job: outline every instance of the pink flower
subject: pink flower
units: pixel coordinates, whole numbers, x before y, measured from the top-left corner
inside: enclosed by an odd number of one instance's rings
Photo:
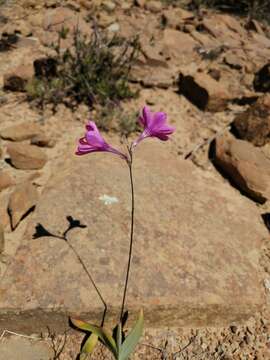
[[[137,140],[132,143],[134,148],[139,142],[148,137],[156,137],[163,141],[169,140],[169,135],[175,131],[175,128],[170,126],[166,124],[167,117],[166,113],[162,112],[158,112],[152,113],[149,108],[145,106],[143,109],[142,113],[139,118],[140,122],[144,128],[144,130]]]
[[[76,155],[82,155],[93,152],[100,152],[98,151],[106,152],[110,152],[120,156],[122,158],[126,160],[127,160],[127,156],[116,149],[115,149],[108,144],[103,138],[100,133],[94,121],[89,121],[87,125],[86,126],[86,130],[87,130],[84,137],[79,140],[79,143],[77,148]]]

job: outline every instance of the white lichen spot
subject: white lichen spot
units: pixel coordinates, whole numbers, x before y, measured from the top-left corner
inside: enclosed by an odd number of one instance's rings
[[[118,203],[119,200],[115,197],[113,197],[109,196],[105,194],[99,197],[99,201],[100,199],[103,203],[104,202],[105,205],[111,205],[115,203]]]
[[[268,278],[264,279],[264,285],[267,290],[270,291],[270,279],[266,279]]]

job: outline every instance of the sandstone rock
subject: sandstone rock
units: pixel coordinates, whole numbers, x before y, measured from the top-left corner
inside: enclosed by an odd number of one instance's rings
[[[0,192],[5,189],[13,185],[14,183],[14,182],[10,175],[6,172],[0,169]]]
[[[11,72],[4,75],[4,88],[5,90],[18,91],[25,91],[25,87],[30,79],[33,77],[34,73],[33,66],[31,65],[20,65],[12,71]]]
[[[8,212],[8,206],[9,198],[10,194],[3,192],[1,193],[0,194],[0,223],[5,231],[6,232],[11,232],[10,219]]]
[[[4,251],[5,247],[5,243],[4,230],[2,225],[1,224],[0,222],[0,253],[2,253]]]
[[[30,139],[39,134],[41,130],[37,123],[29,122],[23,122],[23,123],[5,128],[1,130],[0,131],[0,136],[2,139],[16,141],[21,141]]]
[[[264,36],[265,36],[265,34],[260,23],[256,20],[255,19],[251,19],[247,25],[248,29],[251,30],[255,31],[260,34]]]
[[[247,35],[247,33],[243,26],[242,27],[241,23],[237,17],[231,16],[227,14],[215,14],[214,16],[217,20],[221,22],[227,26],[229,30],[231,30],[237,34],[243,37]]]
[[[75,12],[80,12],[81,8],[80,3],[76,2],[78,1],[69,0],[67,3],[67,7],[71,9],[72,10],[77,11]]]
[[[194,15],[193,13],[183,9],[179,8],[174,8],[172,9],[168,9],[163,11],[162,16],[162,20],[165,26],[170,27],[175,29],[179,29],[182,24],[187,20],[189,20],[194,19]]]
[[[135,5],[136,5],[140,7],[144,7],[146,3],[147,0],[134,0]]]
[[[110,25],[107,29],[108,31],[112,33],[116,33],[120,31],[120,27],[119,23],[114,23]]]
[[[179,81],[179,91],[189,100],[201,109],[210,111],[215,112],[222,111],[226,109],[228,104],[231,99],[230,95],[226,89],[223,84],[213,79],[210,75],[203,73],[197,73],[193,76],[180,74]]]
[[[36,205],[38,198],[38,193],[36,187],[30,183],[26,183],[17,187],[11,195],[9,201],[8,205],[8,209],[11,219],[11,226],[13,230],[16,228],[19,223],[31,210]]]
[[[219,43],[231,47],[241,47],[241,36],[238,35],[240,31],[244,36],[245,32],[241,26],[238,21],[229,16],[222,14],[216,14],[212,16],[204,18],[200,25],[200,27],[203,31],[207,32],[219,41]]]
[[[132,81],[141,83],[143,86],[148,87],[156,87],[166,89],[173,85],[175,81],[174,75],[170,69],[157,67],[152,68],[148,66],[141,66],[139,67],[134,67],[131,72],[131,79]]]
[[[157,13],[161,11],[162,9],[162,3],[160,1],[150,0],[148,2],[147,0],[144,6],[146,9],[154,13]]]
[[[259,92],[270,92],[270,62],[266,64],[255,74],[253,85],[255,90]]]
[[[100,27],[105,28],[109,26],[114,23],[115,23],[116,19],[117,18],[113,15],[102,12],[101,12],[97,14],[98,23]]]
[[[250,106],[247,110],[240,114],[235,117],[233,124],[233,128],[235,132],[240,139],[246,140],[252,142],[256,146],[262,146],[269,142],[270,142],[270,94],[266,94],[258,99],[257,102]]]
[[[166,89],[173,85],[175,80],[173,75],[170,70],[164,69],[159,73],[157,72],[159,68],[155,68],[155,70],[151,72],[150,70],[147,75],[147,76],[141,79],[141,84],[146,87],[156,87]]]
[[[65,7],[58,7],[55,9],[48,9],[44,16],[42,24],[44,30],[49,31],[60,31],[64,27],[68,29],[70,33],[73,33],[78,27],[83,34],[89,34],[91,28],[82,17],[70,9]]]
[[[197,44],[196,42],[190,35],[183,32],[172,29],[165,29],[164,32],[164,39],[163,37],[164,45],[164,54],[177,58],[183,56],[184,54],[191,53],[193,52],[195,47]]]
[[[262,151],[246,141],[235,139],[234,137],[228,135],[216,139],[215,150],[214,163],[218,165],[229,178],[232,183],[245,194],[256,201],[262,203],[270,199],[270,160],[266,158]]]
[[[35,146],[22,143],[8,143],[7,151],[10,156],[11,162],[13,166],[19,169],[41,169],[45,164],[47,160],[47,157],[43,150]]]
[[[35,13],[29,17],[29,21],[32,26],[35,27],[42,27],[43,19],[42,13],[38,12],[36,13]]]
[[[270,39],[264,35],[262,35],[258,33],[252,33],[252,36],[258,48],[264,47],[262,48],[270,49]]]
[[[262,239],[269,235],[263,223],[257,206],[243,196],[237,196],[235,189],[220,180],[218,174],[201,171],[191,163],[172,156],[166,144],[150,139],[137,146],[134,167],[134,177],[136,190],[135,239],[132,268],[128,291],[128,306],[130,317],[137,315],[138,308],[143,306],[149,325],[164,326],[170,321],[170,326],[222,326],[245,320],[264,304],[264,291],[258,263]],[[41,196],[27,229],[22,243],[0,283],[0,327],[5,326],[9,317],[9,328],[30,330],[35,326],[36,331],[49,325],[59,329],[65,326],[68,315],[82,316],[89,321],[100,321],[103,310],[100,300],[75,255],[65,242],[48,236],[33,239],[38,222],[51,233],[62,233],[68,226],[67,216],[71,216],[89,227],[83,229],[75,228],[67,234],[69,241],[79,253],[108,302],[107,322],[115,321],[120,304],[126,265],[130,212],[130,188],[127,165],[114,155],[97,153],[78,159],[67,154],[68,159],[60,171],[55,174]],[[104,205],[104,196],[115,198],[119,201]],[[29,320],[29,309],[35,321]]]
[[[51,148],[55,146],[55,140],[51,138],[49,138],[46,134],[42,133],[39,133],[39,134],[35,136],[31,139],[31,143],[32,145],[36,145],[40,147],[46,147]]]
[[[158,43],[154,45],[150,45],[147,41],[147,40],[142,39],[141,44],[141,51],[145,58],[145,63],[149,66],[153,67],[160,66],[168,69],[168,65],[166,60],[162,54],[163,48],[162,44]]]
[[[88,10],[92,10],[100,6],[101,6],[101,0],[94,0],[96,1],[90,0],[78,0],[79,4],[84,8]]]
[[[116,5],[113,1],[107,0],[102,2],[102,6],[106,11],[111,12],[112,12],[114,9],[115,11]]]
[[[245,57],[244,56],[243,51],[239,50],[233,50],[235,51],[230,51],[225,54],[224,58],[224,62],[232,68],[238,70],[244,68],[247,61]]]

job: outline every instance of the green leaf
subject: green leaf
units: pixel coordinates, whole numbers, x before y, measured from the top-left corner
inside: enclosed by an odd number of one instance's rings
[[[134,350],[139,341],[140,338],[143,332],[144,321],[143,312],[141,309],[139,316],[139,317],[135,325],[129,334],[126,338],[121,347],[118,360],[127,360],[130,355]]]
[[[117,353],[118,353],[115,341],[109,332],[109,331],[104,328],[93,325],[77,319],[74,319],[70,318],[70,320],[74,326],[82,330],[90,332],[98,336],[98,337],[104,344],[113,354],[117,359]]]
[[[121,347],[122,341],[122,326],[121,322],[120,322],[117,327],[116,338],[116,343],[118,351],[119,352]]]
[[[85,343],[81,351],[79,360],[86,360],[87,356],[92,353],[98,341],[98,337],[96,334],[92,333],[88,338]]]

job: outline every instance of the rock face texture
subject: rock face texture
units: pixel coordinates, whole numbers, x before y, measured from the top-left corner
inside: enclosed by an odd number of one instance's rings
[[[13,185],[14,183],[13,179],[11,177],[8,173],[1,170],[0,171],[0,192],[5,189]]]
[[[244,112],[236,117],[233,123],[233,127],[237,134],[241,139],[247,140],[251,142],[256,146],[262,146],[270,141],[270,94],[266,94],[258,99],[257,102]]]
[[[38,198],[38,193],[35,187],[31,183],[26,183],[17,187],[11,195],[9,200],[8,207],[9,212],[11,219],[11,223],[13,230],[17,226],[21,219],[36,205]]]
[[[221,137],[216,140],[215,153],[215,157],[214,161],[225,173],[234,184],[242,191],[256,201],[263,203],[268,199],[270,199],[270,160],[264,155],[262,151],[246,141],[238,140],[230,135]]]
[[[148,324],[161,326],[166,324],[175,325],[219,325],[244,320],[260,308],[264,302],[264,293],[258,273],[258,251],[262,239],[269,234],[260,220],[259,212],[255,205],[245,197],[237,197],[233,188],[217,179],[218,175],[207,174],[188,162],[176,159],[167,151],[166,144],[147,140],[136,149],[134,175],[136,194],[134,249],[133,261],[127,299],[127,306],[131,316],[136,315],[139,308],[143,307]],[[67,215],[81,221],[87,228],[74,228],[68,234],[68,240],[80,255],[108,304],[108,321],[116,316],[121,302],[129,242],[130,214],[130,188],[127,166],[122,160],[111,154],[92,154],[81,158],[70,156],[64,168],[52,178],[42,195],[22,243],[0,284],[0,321],[1,329],[8,321],[10,329],[33,331],[38,323],[40,328],[65,326],[67,315],[83,316],[97,322],[101,319],[103,307],[94,289],[73,252],[65,241],[49,236],[49,232],[59,235],[68,228]],[[33,238],[38,223],[48,231],[39,232],[40,238]],[[250,223],[245,220],[258,218]]]

